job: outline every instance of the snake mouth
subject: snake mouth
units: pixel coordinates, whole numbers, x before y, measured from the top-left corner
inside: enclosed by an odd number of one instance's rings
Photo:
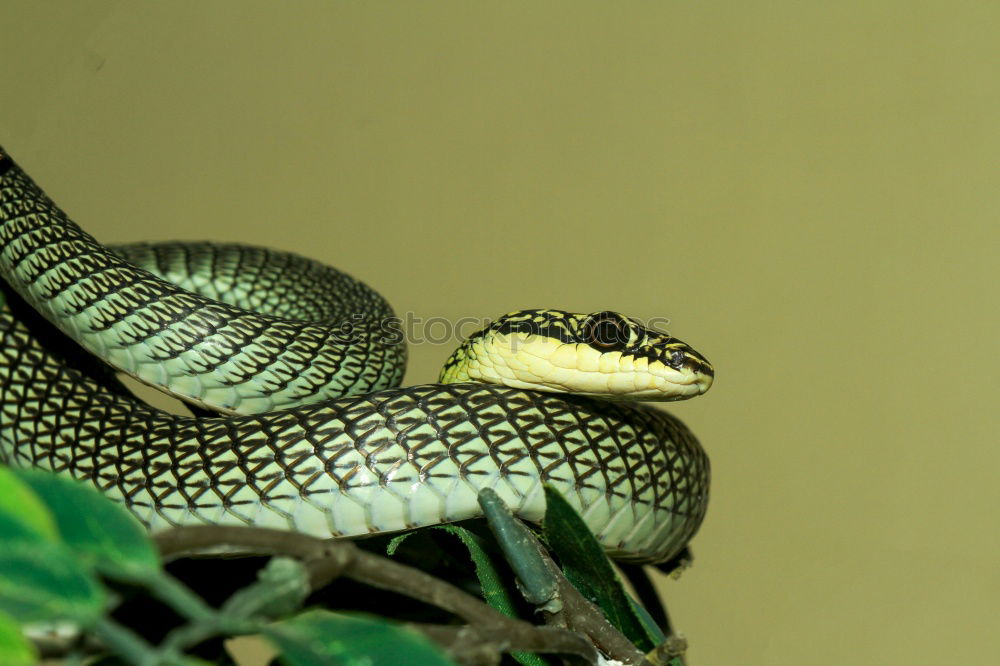
[[[708,391],[714,381],[714,374],[707,374],[697,373],[691,381],[677,385],[681,388],[685,398],[700,395]]]
[[[714,372],[704,372],[700,366],[691,367],[685,366],[678,370],[668,366],[649,368],[643,372],[634,371],[636,390],[615,397],[625,399],[647,401],[675,401],[688,399],[705,393],[714,382]],[[642,387],[643,380],[647,386]]]
[[[575,393],[612,401],[626,401],[661,402],[685,400],[703,394],[710,388],[714,380],[714,373],[701,372],[701,367],[676,369],[668,365],[660,363],[645,365],[638,363],[630,367],[619,368],[612,372],[554,369],[550,375],[543,378],[532,378],[528,381],[502,380],[506,385],[545,391]]]

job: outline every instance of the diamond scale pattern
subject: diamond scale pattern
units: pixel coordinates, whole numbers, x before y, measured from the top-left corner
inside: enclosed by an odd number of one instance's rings
[[[71,221],[8,157],[0,160],[0,267],[7,282],[45,316],[81,341],[82,346],[144,381],[191,400],[242,413],[280,409],[352,393],[362,393],[398,384],[405,367],[404,341],[385,335],[394,313],[375,291],[341,272],[296,255],[240,245],[167,243],[105,248]],[[219,271],[214,282],[205,281],[199,271]],[[346,325],[350,334],[339,335]]]

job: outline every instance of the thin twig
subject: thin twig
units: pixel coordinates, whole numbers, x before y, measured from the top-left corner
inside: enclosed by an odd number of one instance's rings
[[[349,564],[344,569],[343,576],[362,583],[401,594],[437,606],[453,613],[467,622],[491,626],[498,623],[507,624],[518,621],[503,615],[483,602],[449,583],[420,570],[359,549]]]
[[[609,622],[601,609],[583,597],[562,572],[535,535],[526,529],[530,540],[551,571],[558,585],[558,596],[562,601],[562,610],[552,613],[544,613],[547,622],[556,626],[564,626],[587,636],[610,657],[631,664],[640,664],[644,659],[643,653]]]
[[[191,622],[201,624],[212,624],[219,622],[219,614],[217,610],[209,606],[205,601],[176,579],[165,574],[160,570],[146,582],[149,590],[152,595],[171,607],[181,615]]]
[[[675,634],[669,637],[648,654],[646,656],[641,666],[672,666],[679,663],[682,666],[686,665],[685,656],[687,645],[686,639],[681,636]]]
[[[527,622],[506,616],[455,586],[420,570],[360,549],[351,542],[324,540],[302,534],[264,528],[244,527],[179,527],[153,536],[165,559],[217,550],[220,546],[237,548],[243,554],[291,556],[301,560],[309,573],[312,589],[318,589],[339,576],[404,595],[439,607],[455,614],[485,636],[507,636],[510,641],[517,639],[516,650],[521,650],[520,644],[532,645],[539,651],[573,654],[589,663],[596,663],[596,652],[586,640],[570,632],[552,628],[537,627]],[[588,603],[576,592],[579,602]],[[602,619],[599,611],[593,611]]]
[[[103,618],[90,628],[95,637],[110,651],[116,654],[132,664],[145,664],[180,665],[182,661],[181,655],[173,650],[165,650],[152,646],[131,630],[122,626],[108,618]]]
[[[622,634],[608,622],[601,609],[583,597],[575,587],[560,572],[559,585],[560,595],[563,601],[563,611],[569,628],[587,635],[610,657],[632,664],[640,664],[645,656]]]
[[[191,526],[175,528],[157,533],[152,537],[163,558],[169,561],[180,557],[205,554],[225,548],[224,553],[231,554],[235,552],[241,555],[283,555],[295,558],[306,564],[312,589],[319,589],[338,577],[342,569],[358,550],[353,543],[346,541],[324,540],[300,533],[266,528],[226,526]]]
[[[234,552],[241,555],[285,555],[301,559],[311,556],[324,544],[339,545],[349,543],[318,539],[302,533],[259,527],[221,526],[202,525],[173,528],[153,534],[152,538],[163,558],[169,561],[184,556],[209,554],[214,551],[229,554]]]
[[[568,580],[531,529],[515,516],[495,491],[485,487],[479,494],[479,503],[496,538],[518,578],[522,594],[528,602],[537,606],[548,625],[568,628],[588,636],[612,658],[631,664],[640,664],[644,655],[619,631],[607,619],[602,610],[584,598]]]
[[[444,648],[455,661],[469,665],[490,665],[499,663],[499,653],[520,651],[529,652],[556,653],[570,656],[572,663],[595,664],[596,651],[589,641],[578,634],[549,627],[532,627],[528,630],[510,631],[506,628],[491,628],[469,625],[457,626],[411,623],[406,626],[414,628]]]

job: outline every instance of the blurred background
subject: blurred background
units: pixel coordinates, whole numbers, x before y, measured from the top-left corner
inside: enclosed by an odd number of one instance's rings
[[[199,3],[5,0],[0,11],[0,142],[58,203],[100,240],[176,239],[234,240],[298,251],[363,277],[414,322],[408,383],[432,382],[453,344],[443,323],[530,307],[621,311],[640,318],[669,317],[669,329],[716,364],[718,380],[708,396],[669,407],[697,432],[713,460],[712,505],[694,545],[696,565],[678,580],[660,579],[675,624],[690,639],[690,664],[994,664],[998,654],[1000,461],[997,445],[998,356],[991,343],[998,333],[1000,110],[1000,4],[979,2],[710,3],[225,2]]]

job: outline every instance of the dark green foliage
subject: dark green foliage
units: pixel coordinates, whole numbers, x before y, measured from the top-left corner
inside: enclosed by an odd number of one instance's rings
[[[495,545],[471,529],[458,525],[441,525],[430,528],[424,532],[432,531],[453,536],[465,546],[471,559],[483,598],[490,606],[509,617],[521,617],[526,620],[531,611],[520,612],[516,600],[511,572],[499,562]],[[523,666],[546,666],[550,663],[546,658],[536,654],[523,652],[512,652],[511,657]],[[392,538],[387,548],[387,553],[392,556],[408,537],[415,533],[411,532]]]
[[[34,649],[22,634],[19,624],[10,616],[0,613],[0,663],[9,666],[30,666],[36,663],[37,657]]]
[[[312,610],[287,620],[273,624],[265,629],[265,634],[282,652],[281,661],[289,666],[314,666],[318,664],[343,664],[347,666],[362,666],[366,664],[406,664],[414,666],[446,666],[452,663],[439,648],[418,633],[386,623],[382,619],[331,613],[323,610]]]
[[[66,620],[103,642],[109,651],[92,664],[182,664],[229,663],[221,639],[244,634],[262,634],[279,652],[278,661],[289,666],[335,664],[408,664],[432,666],[452,664],[451,653],[402,621],[457,630],[461,621],[440,607],[342,577],[324,589],[312,590],[310,562],[286,557],[233,559],[179,560],[165,570],[158,551],[141,526],[121,508],[89,487],[44,472],[0,469],[0,663],[19,666],[36,662],[34,647],[20,634],[19,623]],[[506,534],[497,541],[481,520],[417,530],[395,537],[358,541],[358,546],[374,553],[387,553],[481,599],[505,616],[536,624],[556,586],[553,562],[538,560],[537,541],[525,525],[511,515],[499,498],[487,491],[482,498],[493,530]],[[559,494],[547,489],[549,509],[543,532],[554,555],[573,584],[601,607],[609,620],[645,652],[662,637],[646,613],[627,597],[603,551]],[[554,657],[516,650],[503,658],[527,666],[545,666],[561,662]]]
[[[545,486],[547,508],[543,525],[545,538],[552,552],[558,557],[565,575],[582,594],[601,608],[610,622],[643,651],[651,650],[664,638],[652,622],[646,623],[645,618],[636,611],[635,603],[629,597],[602,548],[581,518],[553,487]]]
[[[33,544],[23,543],[4,544],[0,551],[0,610],[22,623],[47,620],[69,620],[89,627],[103,615],[107,596],[90,573],[68,552],[57,544],[41,541]]]
[[[16,475],[45,504],[54,520],[61,540],[86,563],[102,574],[119,579],[140,581],[158,572],[161,566],[159,555],[141,526],[118,506],[90,489],[67,478],[36,470],[16,470]]]

